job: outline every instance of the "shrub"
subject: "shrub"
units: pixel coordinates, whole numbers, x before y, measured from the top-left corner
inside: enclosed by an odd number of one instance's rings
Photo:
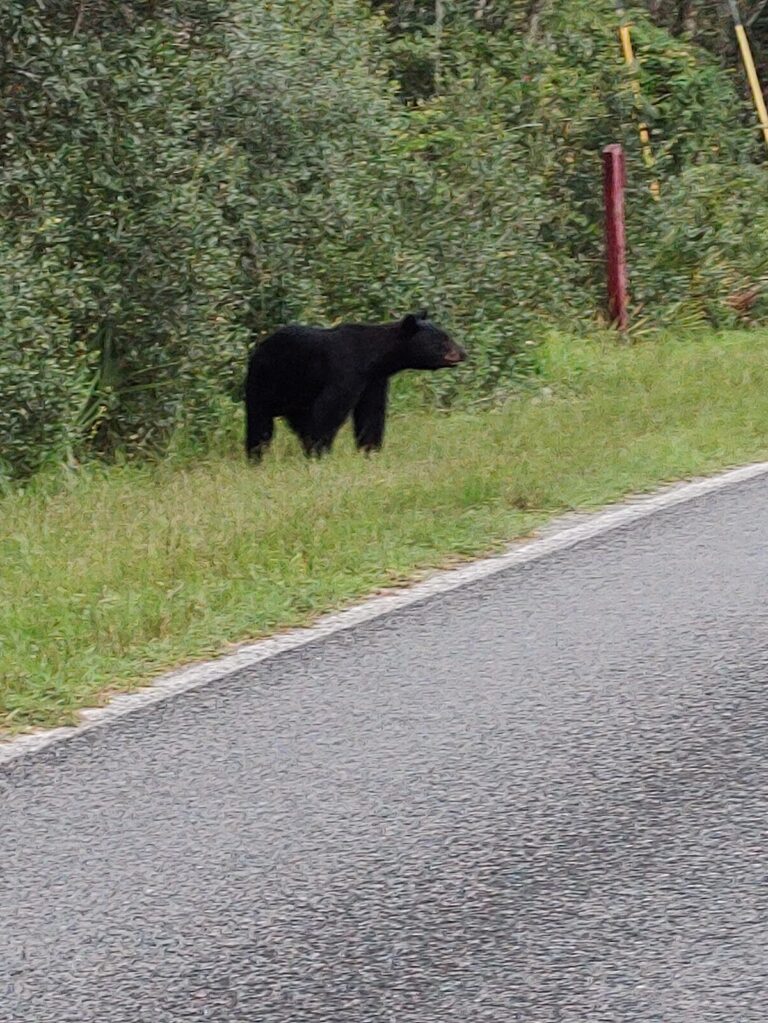
[[[717,323],[763,318],[760,284],[765,274],[764,185],[753,166],[755,133],[745,130],[733,77],[704,52],[637,17],[635,28],[643,101],[662,184],[661,202],[653,203],[637,137],[638,113],[618,46],[613,2],[570,0],[542,5],[538,31],[523,38],[529,4],[446,3],[441,25],[427,0],[369,4],[356,0],[159,0],[150,4],[8,2],[0,13],[0,94],[5,118],[0,157],[0,475],[25,475],[50,457],[163,448],[177,427],[208,436],[220,413],[222,394],[238,395],[249,339],[287,320],[381,319],[426,304],[471,347],[472,361],[462,372],[403,385],[405,392],[442,404],[491,395],[536,370],[535,343],[551,325],[592,325],[604,300],[599,152],[607,142],[623,142],[630,158],[629,229],[633,296],[649,326],[684,317]]]

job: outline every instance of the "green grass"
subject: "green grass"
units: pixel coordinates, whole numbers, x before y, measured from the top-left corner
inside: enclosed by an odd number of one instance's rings
[[[386,451],[370,461],[354,455],[346,430],[330,460],[307,464],[283,432],[273,454],[259,470],[242,462],[238,432],[227,446],[195,463],[180,457],[152,465],[85,469],[35,481],[27,490],[0,499],[0,722],[9,731],[76,720],[77,709],[103,701],[110,692],[135,686],[165,668],[226,649],[226,645],[310,620],[313,616],[427,569],[491,550],[567,509],[593,507],[664,482],[767,456],[768,450],[768,333],[741,333],[621,348],[607,343],[552,341],[542,352],[549,391],[515,399],[492,411],[405,414],[390,421]]]

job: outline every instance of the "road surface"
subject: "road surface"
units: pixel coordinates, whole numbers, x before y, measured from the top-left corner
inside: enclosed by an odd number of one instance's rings
[[[763,476],[298,650],[9,765],[0,772],[0,1022],[5,1023],[380,1023],[766,1023],[768,1006],[768,480]]]

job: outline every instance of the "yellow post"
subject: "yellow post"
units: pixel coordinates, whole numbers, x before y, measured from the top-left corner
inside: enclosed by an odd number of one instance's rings
[[[630,83],[635,99],[636,107],[640,112],[641,96],[640,84],[636,76],[637,69],[631,39],[630,25],[626,22],[624,9],[621,0],[616,0],[616,9],[620,20],[619,33],[624,59],[631,73]],[[653,167],[655,163],[650,143],[650,136],[648,128],[641,115],[638,125],[638,129],[644,163],[649,169]],[[659,198],[659,181],[655,179],[651,181],[650,190],[655,199]]]
[[[768,148],[768,113],[752,55],[746,31],[742,23],[736,0],[728,0],[742,57],[752,93],[753,99],[765,141]]]

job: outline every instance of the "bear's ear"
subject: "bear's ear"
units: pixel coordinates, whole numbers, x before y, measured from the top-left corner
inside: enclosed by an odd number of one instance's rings
[[[407,337],[415,333],[419,330],[419,324],[416,316],[412,314],[407,314],[401,322],[401,330]]]
[[[429,320],[429,314],[427,309],[423,308],[414,315],[417,320]]]

